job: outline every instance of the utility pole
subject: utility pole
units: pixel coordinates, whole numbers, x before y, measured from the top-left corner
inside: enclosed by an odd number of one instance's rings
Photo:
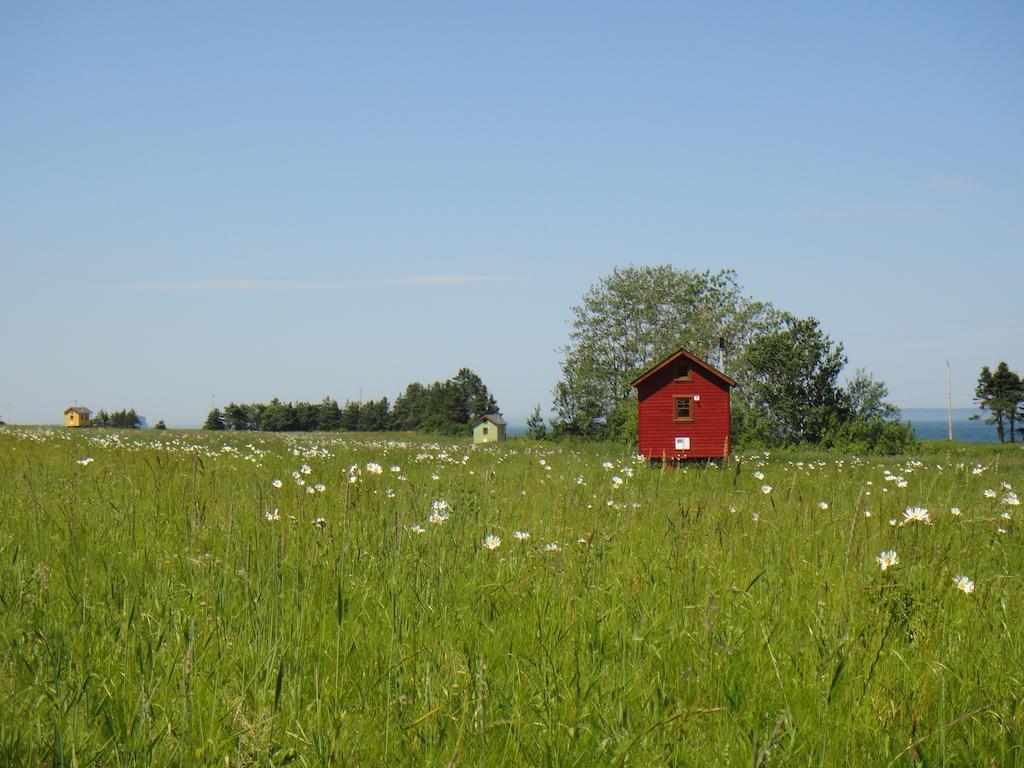
[[[952,408],[951,379],[951,373],[949,361],[947,358],[947,414],[948,440],[953,441]]]

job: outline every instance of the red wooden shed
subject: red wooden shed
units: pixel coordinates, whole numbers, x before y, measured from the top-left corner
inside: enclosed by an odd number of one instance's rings
[[[731,452],[730,417],[730,390],[737,382],[685,349],[681,348],[633,381],[631,386],[638,390],[638,452],[650,459],[703,459],[728,457]]]

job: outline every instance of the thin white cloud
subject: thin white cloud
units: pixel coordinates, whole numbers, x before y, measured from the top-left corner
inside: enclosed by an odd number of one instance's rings
[[[158,280],[123,283],[120,287],[129,291],[152,292],[244,292],[265,291],[316,286],[315,283],[280,280],[234,279],[220,279],[216,280]]]
[[[797,215],[808,217],[823,218],[908,218],[924,214],[927,210],[924,206],[902,203],[860,203],[854,204],[815,206],[807,206],[796,209]]]
[[[931,179],[927,184],[928,188],[933,190],[969,193],[978,192],[982,190],[982,185],[976,181],[967,178],[951,176],[943,176]]]
[[[434,286],[477,285],[486,284],[499,284],[519,282],[523,279],[505,275],[470,274],[462,273],[452,273],[450,274],[430,274],[401,276],[394,280],[400,284]]]
[[[367,286],[378,285],[443,286],[465,286],[524,282],[524,278],[506,275],[458,273],[404,275],[375,278],[316,281],[306,281],[240,278],[223,279],[175,280],[154,280],[120,283],[119,287],[124,290],[136,292],[160,292],[167,293],[196,292],[259,292],[304,289],[331,288],[355,285]]]

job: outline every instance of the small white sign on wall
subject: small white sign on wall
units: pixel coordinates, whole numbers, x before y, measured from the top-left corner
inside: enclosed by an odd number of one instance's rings
[[[675,437],[675,450],[690,450],[690,437]]]

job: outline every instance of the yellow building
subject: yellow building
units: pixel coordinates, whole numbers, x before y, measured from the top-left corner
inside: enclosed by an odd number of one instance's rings
[[[487,414],[478,418],[473,429],[473,442],[476,444],[503,441],[506,439],[506,428],[507,424],[498,414]]]
[[[77,406],[67,408],[64,412],[64,423],[65,427],[83,427],[91,425],[91,412],[88,408]]]

